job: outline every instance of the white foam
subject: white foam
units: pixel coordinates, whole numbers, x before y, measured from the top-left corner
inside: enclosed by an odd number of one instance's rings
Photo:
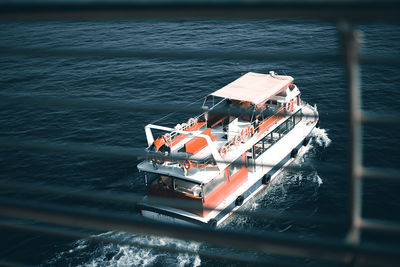
[[[64,259],[73,258],[83,258],[87,259],[87,263],[81,263],[81,266],[149,266],[159,265],[192,266],[196,267],[201,265],[201,260],[199,255],[181,253],[177,255],[172,253],[158,251],[158,250],[139,246],[135,247],[112,244],[107,244],[93,245],[89,242],[84,240],[78,240],[70,250],[59,253],[47,263],[56,264]],[[302,171],[293,171],[289,169],[283,171],[280,175],[273,180],[269,187],[256,197],[248,201],[241,209],[250,211],[261,209],[265,207],[272,207],[284,211],[288,206],[281,207],[281,203],[285,202],[288,197],[288,188],[294,184],[313,183],[318,187],[323,184],[322,178],[318,175],[317,171],[306,172]],[[97,235],[98,237],[102,237],[156,246],[187,249],[197,253],[201,244],[197,242],[182,241],[170,238],[162,238],[151,236],[147,236],[133,235],[121,232],[108,232]],[[332,142],[325,129],[315,128],[311,133],[314,140],[300,150],[298,155],[291,165],[300,166],[307,164],[312,167],[312,161],[308,157],[316,151],[313,149],[315,144],[323,148],[328,147]],[[230,227],[251,227],[252,218],[248,216],[237,216],[233,215],[223,225]],[[287,231],[292,226],[288,226],[278,231]]]
[[[331,143],[332,141],[328,136],[327,131],[326,129],[318,128],[314,128],[312,132],[311,131],[312,136],[317,144],[322,147],[324,148],[328,147]]]
[[[316,180],[319,186],[322,184],[323,184],[323,182],[321,178],[316,171],[315,174]]]
[[[67,251],[59,253],[51,260],[47,263],[56,264],[60,262],[71,262],[73,258],[82,258],[87,260],[87,262],[79,262],[80,266],[148,266],[163,265],[186,266],[201,266],[201,260],[199,255],[183,253],[176,254],[160,251],[155,248],[149,248],[138,246],[133,246],[113,244],[89,242],[84,240],[79,240],[73,244],[73,248]],[[176,249],[185,249],[196,253],[199,249],[200,243],[195,242],[183,241],[170,238],[147,236],[133,235],[121,232],[107,232],[94,236],[127,242],[132,242],[141,244],[158,246],[163,248],[168,247]],[[69,265],[77,265],[75,264],[66,264]]]

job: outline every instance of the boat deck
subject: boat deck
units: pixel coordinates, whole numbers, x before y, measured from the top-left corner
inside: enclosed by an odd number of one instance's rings
[[[218,138],[213,142],[215,146],[219,149],[235,136],[241,133],[243,129],[246,129],[251,123],[246,121],[241,121],[237,119],[231,123],[227,128],[229,130],[225,131],[221,125],[219,125],[211,128],[211,135]],[[197,160],[201,160],[211,156],[211,152],[206,146],[205,148],[192,155],[190,159]],[[191,141],[193,137],[187,136],[173,146],[171,153],[177,152],[182,150],[187,142]],[[200,134],[206,130],[208,126],[204,125],[196,131],[192,131],[195,133]]]
[[[240,207],[234,205],[236,198],[241,195],[246,195],[246,192],[250,192],[246,197],[244,202],[248,201],[250,198],[265,187],[261,185],[261,180],[266,173],[271,173],[271,181],[280,173],[283,168],[290,164],[293,160],[290,155],[292,150],[297,147],[301,151],[303,141],[310,133],[317,123],[319,119],[309,116],[305,116],[290,132],[281,138],[278,142],[271,144],[269,148],[259,157],[255,161],[255,166],[254,170],[248,172],[248,180],[232,194],[225,199],[212,211],[204,217],[199,216],[186,211],[169,207],[157,206],[156,208],[166,211],[170,213],[177,214],[182,217],[186,217],[199,222],[206,223],[211,219],[215,218],[224,210],[228,207],[233,206],[233,209],[222,218],[218,219],[218,225],[232,212]],[[318,115],[312,106],[307,105],[303,107],[303,114],[319,116]],[[260,184],[258,187],[253,190],[252,189],[256,183]],[[196,174],[204,175],[207,173],[203,171]],[[219,173],[217,168],[213,175]]]

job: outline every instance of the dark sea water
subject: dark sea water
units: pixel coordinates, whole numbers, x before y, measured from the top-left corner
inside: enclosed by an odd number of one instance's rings
[[[313,132],[313,140],[293,164],[308,167],[306,171],[286,171],[266,190],[244,206],[243,210],[273,210],[278,213],[297,212],[310,216],[327,216],[344,221],[348,210],[347,160],[348,156],[348,126],[342,116],[347,110],[345,73],[341,61],[326,60],[322,57],[311,61],[267,61],[255,59],[222,59],[214,56],[188,59],[176,58],[73,57],[1,56],[0,61],[0,96],[72,99],[92,101],[124,101],[158,107],[166,103],[178,106],[187,105],[220,88],[248,71],[266,73],[271,70],[294,77],[305,101],[317,105],[320,113],[320,128]],[[275,54],[318,53],[341,54],[336,24],[314,21],[248,20],[116,20],[112,21],[48,21],[0,23],[0,48],[82,49],[135,51],[150,49],[220,51],[239,55],[248,51],[262,51]],[[139,112],[119,110],[0,104],[0,137],[20,140],[53,142],[61,144],[75,143],[142,148],[147,146],[143,126],[167,114],[155,112]],[[138,161],[134,159],[87,154],[30,150],[1,147],[0,168],[1,182],[22,182],[34,185],[68,186],[76,189],[144,195],[143,181],[136,168]],[[240,264],[184,254],[170,254],[151,249],[71,239],[43,234],[0,228],[0,259],[43,266],[199,266]],[[393,65],[370,65],[362,65],[362,106],[367,111],[387,113],[400,112],[400,102],[397,94],[400,87],[400,68]],[[258,231],[286,232],[299,237],[325,237],[339,240],[345,238],[345,224],[306,224],[293,221],[279,221],[234,215],[220,227],[228,229],[242,229]],[[366,125],[363,136],[364,164],[371,167],[396,168],[400,165],[399,144],[399,125]],[[364,183],[363,214],[368,217],[400,221],[399,182],[383,180],[369,180]],[[396,24],[374,22],[356,26],[363,33],[362,54],[368,56],[400,56],[400,27]],[[62,196],[6,190],[2,189],[0,197],[31,202],[68,205],[76,209],[96,208],[105,212],[117,211],[134,216],[136,212],[122,205],[111,205],[67,198]],[[210,247],[205,244],[114,232],[90,232],[91,235],[194,250],[203,249],[223,253],[223,249]],[[366,233],[363,241],[379,245],[392,244],[399,247],[398,236]],[[177,114],[166,122],[172,125],[187,120],[191,114]],[[319,265],[311,260],[297,260],[295,265]],[[330,163],[338,171],[330,172],[319,166]],[[40,225],[36,222],[17,221],[21,224]]]

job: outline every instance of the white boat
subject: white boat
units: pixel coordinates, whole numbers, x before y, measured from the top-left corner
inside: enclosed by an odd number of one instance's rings
[[[146,189],[146,194],[143,203],[139,205],[142,215],[155,220],[202,225],[217,226],[248,200],[274,180],[279,172],[294,160],[297,154],[309,141],[311,132],[318,122],[319,118],[316,106],[311,106],[301,99],[301,94],[292,77],[277,75],[272,71],[268,74],[262,74],[249,72],[222,88],[205,97],[202,114],[172,128],[149,124],[144,127],[148,144],[147,150],[155,156],[138,164],[139,171],[144,173]],[[186,200],[190,205],[183,207],[175,204],[149,204],[149,200],[156,197],[163,197],[173,200]],[[155,139],[153,134],[154,130],[162,133]]]

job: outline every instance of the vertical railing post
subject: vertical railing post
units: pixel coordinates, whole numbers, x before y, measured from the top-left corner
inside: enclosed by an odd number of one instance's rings
[[[360,78],[359,55],[359,43],[360,33],[352,28],[349,23],[347,21],[338,23],[343,49],[346,73],[348,94],[348,109],[349,115],[348,119],[349,135],[349,208],[350,229],[347,237],[347,241],[352,244],[358,244],[360,241],[360,230],[362,214],[362,182],[361,178],[362,162],[362,137],[361,114],[361,101]]]

